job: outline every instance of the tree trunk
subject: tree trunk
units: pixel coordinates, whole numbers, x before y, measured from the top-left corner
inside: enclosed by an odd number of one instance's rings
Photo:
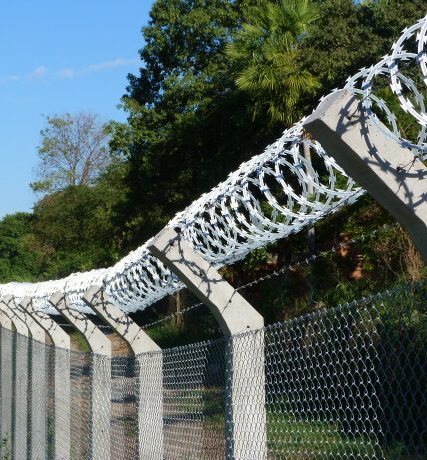
[[[313,226],[307,230],[308,248],[309,255],[314,254],[315,250],[315,230]],[[311,157],[310,146],[304,142],[303,145],[304,157],[309,163],[309,167],[307,167],[307,173],[313,176],[314,171],[311,164]],[[308,184],[308,199],[314,192],[314,188],[312,184]]]
[[[175,318],[175,322],[177,326],[182,327],[183,325],[183,315],[179,313],[182,311],[183,302],[184,304],[183,291],[182,293],[181,291],[177,293],[169,296],[169,302],[168,309],[170,314],[176,314]]]

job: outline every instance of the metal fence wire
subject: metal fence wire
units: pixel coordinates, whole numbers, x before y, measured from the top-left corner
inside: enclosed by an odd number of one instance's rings
[[[136,356],[107,358],[88,353],[72,352],[37,342],[1,327],[0,337],[2,458],[6,459],[109,458],[120,460],[140,458],[200,460],[232,458],[250,460],[354,459],[427,460],[427,282],[416,286],[400,288],[331,309],[323,309],[311,314],[241,335]],[[99,452],[94,452],[97,430],[93,424],[108,417],[110,430]],[[102,387],[94,388],[94,375],[101,370],[104,379]]]

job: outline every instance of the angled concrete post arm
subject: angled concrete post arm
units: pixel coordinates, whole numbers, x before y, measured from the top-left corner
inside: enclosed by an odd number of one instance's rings
[[[98,286],[93,286],[83,295],[83,301],[114,330],[126,341],[134,353],[138,354],[146,352],[158,351],[162,349],[124,312],[116,306],[102,287]]]
[[[90,400],[91,408],[91,423],[90,444],[91,448],[90,457],[93,460],[103,460],[111,457],[111,399],[112,395],[111,368],[111,360],[112,348],[110,339],[105,335],[101,331],[84,313],[78,311],[69,300],[64,292],[59,291],[52,296],[49,300],[53,307],[57,310],[78,330],[84,335],[93,353],[92,360],[91,385],[91,396]]]
[[[42,311],[35,308],[32,300],[30,297],[26,297],[21,301],[21,305],[24,307],[27,312],[46,332],[49,336],[56,347],[64,348],[70,351],[71,345],[70,336],[46,313]]]
[[[101,286],[92,286],[83,297],[84,302],[118,333],[128,344],[135,355],[137,363],[138,389],[137,399],[138,431],[138,459],[164,460],[163,411],[163,357],[160,347],[125,313],[117,307]]]
[[[173,228],[166,227],[149,244],[148,249],[168,268],[183,281],[187,288],[191,290],[195,295],[207,305],[217,320],[224,334],[229,336],[246,331],[261,329],[264,325],[263,317],[220,275],[216,269],[212,266],[184,240],[180,236]]]
[[[148,249],[159,259],[200,299],[207,305],[217,320],[223,332],[228,338],[225,349],[225,364],[227,369],[226,394],[226,460],[245,460],[249,458],[267,460],[267,424],[265,402],[265,369],[263,317],[197,252],[172,228],[166,227],[148,244]],[[247,382],[253,382],[257,381],[249,387]],[[199,444],[202,452],[203,440]]]
[[[12,322],[16,329],[18,333],[24,336],[29,337],[29,330],[27,326],[23,320],[17,315],[16,310],[16,305],[13,296],[9,295],[0,299],[0,307],[3,311],[9,318]]]
[[[407,229],[423,259],[427,264],[427,168],[419,158],[414,157],[413,153],[385,135],[369,118],[357,97],[346,89],[333,93],[323,100],[315,111],[304,123],[304,127],[344,169],[351,177],[357,181],[386,209]]]
[[[50,304],[60,312],[60,314],[66,318],[76,329],[84,335],[93,353],[111,357],[111,342],[91,320],[83,313],[74,308],[63,292],[59,291],[52,296],[49,300]]]
[[[45,331],[34,319],[28,312],[26,308],[28,304],[32,299],[27,297],[18,303],[16,303],[16,313],[20,318],[27,326],[31,333],[32,338],[40,342],[45,343],[46,341]]]
[[[9,316],[6,312],[6,311],[1,308],[2,300],[1,298],[0,300],[0,322],[2,327],[8,329],[9,331],[13,331],[13,325],[11,320]]]

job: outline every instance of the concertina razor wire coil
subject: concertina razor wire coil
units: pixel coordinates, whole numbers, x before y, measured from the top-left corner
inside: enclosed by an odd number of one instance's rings
[[[217,268],[240,260],[252,251],[299,231],[348,204],[354,203],[364,192],[325,151],[319,143],[305,136],[301,120],[259,155],[244,163],[224,181],[195,201],[171,220],[168,225],[179,230],[183,238]],[[427,84],[427,16],[405,30],[393,46],[390,54],[368,69],[363,69],[348,80],[344,87],[360,97],[362,107],[384,134],[411,150],[412,154],[423,158],[427,153],[427,116],[423,93]],[[81,297],[91,285],[101,285],[123,311],[132,312],[146,308],[166,295],[177,292],[184,286],[162,263],[149,252],[148,241],[110,268],[72,274],[66,278],[37,283],[11,283],[0,285],[0,296],[13,295],[18,301],[28,296],[32,298],[35,306],[48,312],[52,311],[47,300],[57,291],[63,291],[78,310],[89,312]],[[418,127],[418,135],[410,140],[402,136],[399,126],[399,119],[384,99],[374,92],[389,86],[403,110]],[[313,163],[304,154],[304,146],[309,148]],[[423,89],[418,89],[417,83],[422,81]]]

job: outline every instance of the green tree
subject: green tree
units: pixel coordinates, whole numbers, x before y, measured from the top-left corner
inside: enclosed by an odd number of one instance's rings
[[[267,138],[264,120],[252,121],[249,97],[235,87],[224,52],[225,46],[242,22],[243,10],[250,1],[217,0],[210,2],[203,0],[158,0],[153,5],[150,22],[143,30],[146,45],[140,52],[143,63],[139,76],[130,75],[128,91],[122,101],[128,116],[128,124],[113,124],[112,150],[120,152],[128,159],[129,172],[125,180],[129,189],[126,206],[122,208],[123,232],[128,235],[128,247],[134,247],[161,229],[172,216],[221,180],[240,163],[263,148]]]
[[[307,39],[304,41],[302,55],[305,67],[318,77],[322,86],[308,105],[315,106],[320,96],[328,93],[334,88],[343,87],[348,77],[357,73],[359,69],[377,63],[384,55],[389,54],[393,43],[398,39],[404,27],[415,23],[422,15],[424,0],[377,0],[361,2],[354,2],[350,0],[317,0],[321,18],[311,25]],[[402,135],[409,139],[416,141],[419,128],[412,118],[402,110],[396,96],[391,93],[388,78],[379,77],[374,80],[374,90],[378,96],[385,99],[397,117]],[[405,75],[414,79],[420,91],[425,87],[419,67],[415,65],[410,66],[403,64]],[[387,124],[382,112],[378,109],[377,114]]]
[[[362,2],[355,2],[351,0],[317,0],[320,15],[319,19],[310,25],[309,34],[303,44],[303,50],[301,54],[305,68],[318,77],[322,85],[310,105],[315,106],[320,96],[329,93],[332,89],[342,87],[348,77],[354,74],[362,67],[368,67],[376,62],[389,52],[394,41],[398,39],[404,27],[413,24],[425,14],[425,0],[370,0]]]
[[[37,171],[37,180],[31,186],[35,192],[51,192],[74,186],[92,184],[100,174],[106,170],[110,162],[110,154],[108,146],[109,136],[105,125],[100,122],[98,116],[92,113],[83,113],[72,115],[68,113],[47,118],[47,126],[41,132],[42,140],[38,152],[41,162]]]
[[[281,122],[290,125],[301,117],[301,100],[306,93],[311,93],[320,86],[317,78],[302,66],[300,58],[301,45],[309,27],[319,16],[317,7],[309,0],[282,0],[277,3],[264,1],[258,6],[249,9],[243,29],[237,32],[234,41],[227,46],[227,53],[237,70],[236,82],[238,87],[252,96],[254,103],[253,107],[255,115],[262,115],[267,111],[273,122]]]
[[[38,260],[38,251],[31,245],[32,223],[32,215],[28,213],[18,213],[5,216],[0,222],[0,282],[23,281],[29,281],[34,279],[39,275]]]
[[[317,2],[321,18],[310,26],[310,32],[304,44],[303,56],[304,66],[317,76],[322,85],[321,89],[316,95],[315,102],[321,95],[329,93],[332,89],[342,87],[347,78],[355,73],[361,68],[377,61],[382,51],[380,38],[374,29],[372,10],[351,0],[321,0]]]
[[[373,13],[374,25],[375,31],[383,39],[383,49],[388,52],[393,42],[397,40],[404,28],[410,26],[426,15],[426,7],[425,0],[366,0],[363,5],[370,8]]]
[[[119,252],[119,236],[114,224],[114,209],[118,202],[122,198],[123,190],[116,187],[114,175],[120,174],[116,169],[94,186],[78,186],[70,187],[46,196],[38,202],[34,208],[34,214],[32,228],[34,235],[32,245],[41,247],[48,261],[43,274],[44,278],[55,278],[68,275],[73,272],[90,270],[96,268],[108,266],[115,262],[123,254]]]

